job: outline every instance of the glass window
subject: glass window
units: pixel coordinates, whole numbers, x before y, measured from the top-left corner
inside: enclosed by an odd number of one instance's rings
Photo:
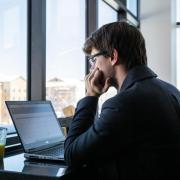
[[[98,27],[101,27],[102,25],[116,21],[117,21],[117,12],[104,2],[102,0],[98,0]]]
[[[98,28],[105,24],[117,21],[117,12],[104,2],[102,0],[98,0]],[[100,113],[102,105],[107,99],[117,94],[117,90],[115,88],[111,87],[111,88],[99,98],[99,113]]]
[[[180,29],[179,25],[176,29],[176,60],[177,64],[176,69],[177,76],[176,74],[177,80],[177,88],[180,89],[180,50],[179,52],[180,46]],[[176,21],[179,22],[180,22],[180,8],[179,10],[180,4],[180,0],[176,0]]]
[[[176,70],[177,76],[176,74],[177,80],[177,87],[180,91],[180,50],[179,52],[180,46],[180,28],[177,28],[176,33],[176,37],[177,35],[176,40],[176,55],[177,63]]]
[[[0,126],[9,126],[12,130],[12,122],[4,102],[7,100],[25,100],[27,95],[26,91],[27,77],[27,67],[26,69],[27,63],[27,28],[26,24],[27,24],[27,0],[0,0]],[[15,91],[15,89],[21,90],[21,92]]]
[[[180,5],[180,0],[176,0],[176,11],[177,17],[176,15],[177,19],[176,17],[177,22],[180,22],[180,9],[179,11]]]
[[[127,5],[126,5],[128,10],[132,12],[130,13],[133,13],[136,17],[137,15],[137,0],[127,0]]]
[[[47,32],[46,36],[47,42],[46,61],[46,99],[51,100],[56,112],[58,117],[70,116],[74,109],[76,105],[77,101],[85,95],[84,79],[85,73],[85,56],[82,50],[82,47],[85,40],[85,1],[80,0],[76,0],[76,4],[73,0],[68,1],[66,0],[47,0]]]

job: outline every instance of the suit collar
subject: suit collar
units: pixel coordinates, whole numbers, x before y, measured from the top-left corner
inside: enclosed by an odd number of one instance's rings
[[[144,65],[138,65],[140,66],[136,66],[130,70],[129,71],[121,87],[120,91],[122,91],[128,88],[135,83],[135,82],[140,81],[144,79],[157,77],[157,76],[151,69]]]

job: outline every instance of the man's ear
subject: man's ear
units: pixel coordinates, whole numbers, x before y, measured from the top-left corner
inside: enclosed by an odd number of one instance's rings
[[[115,48],[113,52],[113,57],[111,59],[111,65],[113,66],[117,64],[118,64],[118,59],[119,59],[117,50]]]

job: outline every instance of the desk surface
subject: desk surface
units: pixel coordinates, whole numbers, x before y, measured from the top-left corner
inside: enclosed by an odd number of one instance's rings
[[[65,173],[65,171],[67,167],[63,162],[57,162],[39,161],[29,161],[24,158],[24,154],[22,152],[21,154],[15,155],[10,157],[4,158],[3,162],[0,162],[0,173],[8,173],[8,174],[12,173],[19,174],[23,174],[37,176],[42,176],[58,178],[62,177]]]
[[[0,160],[0,179],[3,180],[25,180],[23,179],[30,180],[34,179],[39,180],[52,180],[56,179],[63,180],[72,180],[76,179],[81,180],[87,179],[85,180],[94,180],[98,179],[96,172],[90,168],[90,169],[86,167],[77,169],[70,169],[72,168],[66,166],[64,162],[42,161],[44,160],[34,161],[30,161],[24,158],[24,153],[20,153],[22,154],[15,155],[8,157],[4,158],[3,163]]]

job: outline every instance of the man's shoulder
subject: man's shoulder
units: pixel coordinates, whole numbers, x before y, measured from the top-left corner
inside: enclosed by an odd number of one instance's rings
[[[131,105],[136,105],[141,104],[148,100],[149,101],[156,101],[156,99],[154,99],[154,97],[161,98],[164,96],[162,92],[163,92],[170,95],[175,96],[178,101],[180,101],[180,93],[178,89],[176,87],[169,83],[162,80],[156,78],[155,80],[155,78],[151,80],[147,80],[135,83],[130,87],[129,88],[124,90],[121,93],[121,91],[116,95],[109,99],[104,103],[104,107],[109,106],[116,106],[116,108],[118,104],[120,106],[125,106],[131,107]]]
[[[104,108],[107,107],[111,106],[112,107],[124,106],[125,105],[131,104],[132,100],[133,102],[136,97],[135,92],[134,90],[125,90],[127,91],[119,92],[114,96],[105,101],[103,105]]]
[[[157,79],[157,80],[161,85],[161,86],[169,92],[178,94],[180,97],[180,92],[175,86],[168,82],[164,81],[160,79]]]

